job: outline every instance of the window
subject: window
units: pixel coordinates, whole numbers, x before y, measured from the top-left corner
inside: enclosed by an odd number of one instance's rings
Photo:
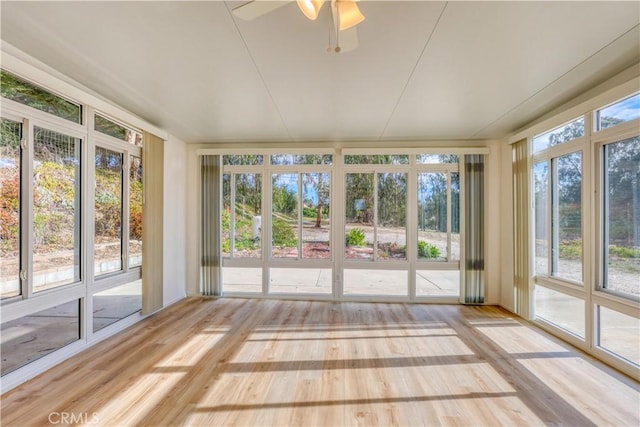
[[[603,146],[603,208],[602,212],[603,222],[603,288],[625,296],[640,297],[640,137],[635,137]]]
[[[272,257],[277,258],[285,258],[330,259],[331,255],[329,242],[330,230],[330,173],[284,173],[272,175],[272,215],[271,219]]]
[[[122,270],[122,238],[123,188],[123,154],[99,147],[95,148],[95,228],[94,272],[95,276]]]
[[[536,317],[551,323],[562,329],[567,331],[581,338],[585,338],[585,305],[584,300],[538,285],[535,289],[535,309]]]
[[[82,107],[78,104],[74,103],[26,81],[3,70],[0,70],[0,90],[2,97],[54,115],[79,124],[82,122]]]
[[[332,155],[328,154],[308,155],[277,154],[277,155],[270,155],[270,161],[272,165],[332,165]]]
[[[137,156],[131,155],[129,159],[129,243],[128,264],[130,268],[142,265],[142,243],[143,217],[142,212],[143,206],[142,202],[143,198],[143,166],[142,159]]]
[[[628,121],[640,118],[640,94],[636,94],[597,111],[597,125],[598,130],[606,129]]]
[[[143,138],[142,133],[135,131],[117,123],[100,115],[96,114],[95,117],[94,130],[104,134],[121,140],[142,148],[143,142]]]
[[[380,172],[378,173],[347,173],[345,177],[346,181],[345,230],[345,258],[353,260],[387,260],[391,261],[406,260],[406,223],[407,173],[399,172]]]
[[[89,342],[93,333],[141,310],[142,293],[141,278],[142,250],[142,133],[102,115],[95,115],[95,129],[82,124],[85,107],[4,71],[0,71],[3,110],[0,125],[0,295],[2,302],[1,347],[3,376],[43,356],[54,362],[59,361],[64,355],[48,355],[80,339],[79,348]]]
[[[21,317],[17,319],[2,323],[0,338],[0,351],[2,355],[1,374],[4,375],[69,344],[80,339],[80,300],[75,300]]]
[[[409,155],[344,155],[344,164],[376,164],[380,165],[385,164],[393,165],[408,164],[409,162]]]
[[[263,165],[263,155],[223,155],[223,165]]]
[[[619,312],[602,306],[598,306],[599,324],[599,346],[608,351],[628,360],[636,365],[640,365],[640,319]]]
[[[262,215],[261,217],[262,174],[253,173],[233,173],[223,175],[222,250],[223,256],[234,258],[261,258]]]
[[[420,154],[416,156],[416,160],[418,164],[455,164],[459,163],[459,155],[443,154]]]
[[[13,297],[21,294],[19,275],[20,271],[20,194],[21,184],[21,153],[22,123],[2,118],[0,123],[0,242],[1,275],[0,282],[0,294],[1,298]]]
[[[533,152],[536,153],[559,144],[565,143],[584,136],[585,129],[584,122],[584,118],[581,117],[545,133],[538,135],[533,138]]]
[[[81,139],[35,126],[34,133],[33,203],[33,258],[34,288],[35,292],[80,281],[80,153]]]
[[[142,306],[142,282],[140,278],[131,282],[98,292],[93,294],[93,331],[96,332],[104,328],[141,310]]]
[[[418,259],[428,261],[448,261],[460,259],[460,241],[459,237],[460,227],[460,192],[459,173],[437,172],[420,172],[418,176]]]
[[[581,199],[582,189],[582,157],[579,151],[534,164],[533,172],[534,182],[535,254],[535,271],[537,275],[550,276],[569,280],[573,282],[583,282],[582,264],[582,203]]]

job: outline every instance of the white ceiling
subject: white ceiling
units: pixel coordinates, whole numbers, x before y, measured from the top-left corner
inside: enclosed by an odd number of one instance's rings
[[[640,2],[498,2],[360,1],[366,20],[358,26],[360,47],[344,54],[327,53],[329,14],[327,7],[317,21],[308,21],[293,2],[250,22],[239,20],[230,12],[243,1],[59,2],[1,2],[1,39],[159,127],[188,142],[241,141],[291,141],[469,139],[502,137],[640,60]]]

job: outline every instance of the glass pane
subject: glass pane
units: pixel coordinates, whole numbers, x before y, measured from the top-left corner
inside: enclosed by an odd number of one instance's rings
[[[404,296],[408,295],[408,273],[404,270],[377,270],[344,269],[344,295],[365,295],[388,296]]]
[[[222,227],[221,232],[222,236],[222,257],[231,257],[231,227],[232,205],[231,201],[232,197],[231,192],[231,174],[223,174],[222,179],[223,206],[222,213]]]
[[[222,280],[223,293],[243,292],[256,293],[262,293],[262,268],[239,268],[223,267],[222,272],[223,277]]]
[[[20,266],[20,189],[21,185],[20,176],[20,145],[22,124],[6,119],[1,119],[0,138],[0,265],[0,297],[5,298],[20,295],[21,291],[19,278]]]
[[[459,163],[459,155],[443,154],[419,154],[415,157],[418,164],[454,164]]]
[[[409,155],[344,155],[344,163],[347,164],[409,164]]]
[[[460,288],[460,271],[456,270],[416,270],[416,296],[459,296]]]
[[[451,230],[451,261],[460,261],[460,174],[456,172],[457,173],[451,173],[451,223],[452,221]]]
[[[625,99],[598,111],[598,129],[602,130],[619,124],[625,122],[636,119],[640,117],[640,94],[635,95]]]
[[[428,173],[418,173],[418,259],[430,261],[447,261],[447,174],[442,172],[430,172]],[[459,258],[459,215],[458,218],[458,245],[457,250]],[[459,199],[459,181],[458,183],[458,201]]]
[[[80,324],[79,319],[79,299],[69,302],[7,322],[2,323],[0,337],[0,351],[2,355],[1,374],[4,375],[71,343],[79,339]]]
[[[318,165],[322,164],[324,165],[328,165],[332,164],[332,155],[328,154],[324,155],[320,154],[310,155],[303,155],[281,154],[276,155],[271,155],[270,160],[272,165]]]
[[[330,173],[306,173],[302,174],[303,198],[303,229],[302,233],[303,245],[303,258],[318,259],[331,259],[330,242],[330,232],[331,228],[330,215]]]
[[[269,273],[270,287],[269,289],[270,293],[283,293],[290,294],[294,293],[315,294],[327,294],[332,292],[332,269],[304,269],[282,268],[271,268]]]
[[[142,147],[143,143],[143,138],[142,134],[112,121],[99,115],[95,115],[95,122],[94,129],[97,131],[124,141],[137,146]]]
[[[34,292],[79,281],[80,275],[80,139],[42,128],[34,127],[34,160],[33,231],[34,239],[33,252]]]
[[[406,260],[406,222],[407,214],[406,210],[407,202],[407,173],[378,173],[377,229],[377,258],[384,260]]]
[[[263,155],[223,155],[223,165],[263,165]]]
[[[599,345],[605,349],[626,359],[640,366],[640,318],[632,317],[605,307],[599,306],[599,323],[600,329],[599,333],[600,341]]]
[[[142,202],[143,196],[143,164],[142,159],[138,157],[130,156],[129,179],[129,246],[128,263],[129,267],[134,267],[142,265],[142,249],[143,243],[142,239],[143,225],[143,206]]]
[[[373,233],[374,211],[374,186],[373,173],[347,173],[345,177],[345,192],[346,196],[345,215],[345,258],[360,260],[365,259],[369,260],[373,259]]]
[[[2,97],[15,101],[28,106],[57,116],[71,121],[75,123],[81,123],[82,117],[82,110],[81,106],[56,95],[2,70],[0,70],[0,90]]]
[[[579,138],[584,135],[584,118],[582,117],[545,133],[534,137],[533,140],[533,151],[537,152],[553,146]]]
[[[298,258],[299,221],[298,204],[298,191],[299,185],[298,178],[298,174],[274,174],[272,178],[272,256],[276,258]]]
[[[95,332],[105,327],[129,316],[141,310],[142,308],[142,281],[139,279],[123,285],[93,294],[93,331]]]
[[[640,296],[640,137],[635,137],[605,146],[605,183],[604,230],[606,254],[605,277],[604,288],[629,295]]]
[[[261,253],[260,247],[261,233],[261,174],[235,174],[235,226],[234,257],[249,258],[261,258]]]
[[[585,315],[584,301],[580,299],[537,285],[535,286],[535,314],[537,318],[543,319],[584,339],[585,329],[585,324],[584,313]]]
[[[581,180],[582,161],[581,153],[573,153],[552,160],[557,174],[556,182],[554,186],[554,210],[554,260],[554,268],[551,275],[579,282],[583,281],[582,270],[582,216],[581,193],[582,189]]]
[[[546,161],[535,164],[533,169],[534,187],[534,210],[535,232],[535,275],[549,275],[548,256],[549,244],[548,237],[549,225],[548,212],[549,208],[548,189],[549,182],[548,165]]]
[[[122,177],[123,155],[101,147],[96,147],[95,152],[95,260],[94,274],[97,276],[122,269]]]

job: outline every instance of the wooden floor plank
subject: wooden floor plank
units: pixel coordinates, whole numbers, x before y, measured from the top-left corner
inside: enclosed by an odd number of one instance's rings
[[[338,426],[453,425],[640,425],[640,384],[499,308],[438,305],[220,299],[189,298],[100,343],[2,396],[1,417],[2,426],[47,425],[50,413],[86,414],[94,425],[138,426],[189,425],[243,426],[324,425]]]

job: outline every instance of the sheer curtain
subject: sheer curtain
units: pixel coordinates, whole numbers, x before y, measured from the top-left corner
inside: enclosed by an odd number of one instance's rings
[[[201,198],[202,202],[201,221],[201,255],[200,284],[202,295],[207,296],[221,296],[221,262],[220,258],[221,250],[221,231],[220,227],[221,211],[220,159],[219,155],[204,155],[201,161]]]
[[[465,181],[465,256],[464,275],[465,281],[464,304],[483,304],[485,297],[485,285],[484,250],[485,246],[484,217],[484,173],[485,159],[483,154],[464,155]]]

